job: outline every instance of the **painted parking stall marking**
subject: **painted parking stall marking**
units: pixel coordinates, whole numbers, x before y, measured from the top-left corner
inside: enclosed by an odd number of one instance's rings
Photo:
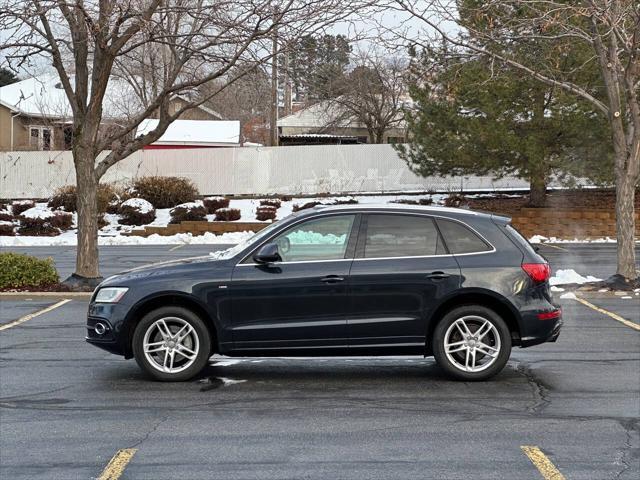
[[[0,331],[8,329],[21,324],[43,314],[51,311],[71,301],[71,299],[64,299],[50,306],[38,311],[24,316],[16,320],[1,326],[0,327]]]
[[[575,299],[582,304],[598,312],[608,316],[621,323],[635,330],[640,331],[640,324],[635,323],[607,310],[597,306],[580,297],[575,296]]]
[[[537,469],[545,480],[565,480],[565,478],[562,474],[542,451],[537,446],[521,446],[521,448],[525,454]]]
[[[137,449],[131,448],[119,450],[112,458],[98,478],[98,480],[116,480],[120,478],[129,463],[137,451]]]

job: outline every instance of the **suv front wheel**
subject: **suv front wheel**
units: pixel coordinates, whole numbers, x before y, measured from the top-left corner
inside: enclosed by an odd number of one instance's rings
[[[211,349],[210,335],[207,328],[201,319],[188,309],[170,306],[159,308],[145,315],[136,327],[133,337],[132,347],[135,359],[141,368],[156,379],[163,381],[182,381],[190,379],[201,371],[207,363]]]
[[[510,332],[504,321],[497,313],[490,309],[479,305],[466,305],[454,309],[448,312],[437,325],[434,332],[432,345],[435,358],[437,362],[450,376],[467,381],[476,381],[489,379],[501,371],[509,359],[512,345]]]

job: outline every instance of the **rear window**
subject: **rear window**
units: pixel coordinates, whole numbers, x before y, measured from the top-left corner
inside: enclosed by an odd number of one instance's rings
[[[401,257],[424,256],[438,255],[446,253],[442,245],[438,232],[432,219],[427,217],[413,216],[373,214],[369,216],[364,247],[364,258]]]
[[[473,231],[461,223],[453,221],[441,219],[437,219],[438,226],[443,236],[450,253],[457,254],[485,252],[493,249]]]

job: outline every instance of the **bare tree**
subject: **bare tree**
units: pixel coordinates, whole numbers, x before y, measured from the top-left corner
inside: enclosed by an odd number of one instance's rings
[[[263,65],[248,65],[235,68],[228,74],[232,77],[238,77],[238,81],[228,84],[224,78],[205,84],[199,89],[202,95],[208,96],[213,92],[215,93],[206,104],[227,119],[239,120],[244,130],[245,126],[250,126],[255,123],[265,126],[269,120],[271,86],[269,77]],[[252,137],[248,138],[243,130],[243,140],[262,143],[266,142],[267,138]],[[246,69],[247,73],[241,72],[241,68]]]
[[[402,27],[388,32],[402,39],[427,48],[434,41],[443,41],[450,46],[452,55],[462,55],[466,52],[482,55],[490,62],[498,62],[551,86],[565,90],[589,102],[606,116],[609,122],[615,159],[616,205],[616,223],[618,247],[617,274],[630,281],[637,278],[634,244],[635,223],[634,216],[634,197],[640,174],[640,3],[636,0],[505,0],[501,1],[485,0],[430,0],[391,0],[390,7],[405,13],[410,21]],[[591,58],[586,62],[593,62],[600,68],[601,85],[582,84],[574,73],[560,68],[565,62],[542,59],[530,47],[528,56],[521,55],[528,45],[547,42],[558,47],[558,61],[571,47],[580,46],[591,51]],[[422,25],[417,33],[410,23]],[[512,54],[517,48],[518,56]]]
[[[403,123],[403,108],[407,99],[406,76],[406,63],[398,59],[382,59],[372,55],[363,55],[357,58],[354,68],[344,77],[342,84],[337,86],[333,98],[327,99],[327,126],[362,125],[367,131],[373,143],[384,143],[384,134],[392,128],[400,128]]]
[[[78,249],[74,279],[81,284],[95,284],[99,276],[98,261],[96,188],[101,178],[109,168],[136,151],[160,138],[170,124],[184,113],[206,102],[215,92],[197,96],[192,94],[200,85],[219,79],[226,85],[237,77],[227,75],[232,67],[242,61],[267,62],[270,55],[266,42],[277,27],[281,35],[300,36],[347,17],[357,4],[350,0],[77,0],[0,0],[0,28],[6,36],[0,49],[10,66],[24,67],[30,63],[44,60],[52,65],[59,77],[72,111],[74,136],[72,148],[78,189]],[[105,131],[101,127],[104,115],[105,96],[115,76],[124,77],[135,90],[139,102],[131,102],[130,112]],[[135,137],[136,128],[151,115],[159,119],[157,127],[144,135]],[[185,95],[190,100],[176,111],[170,111],[169,104],[174,95]],[[278,14],[273,15],[275,3]]]

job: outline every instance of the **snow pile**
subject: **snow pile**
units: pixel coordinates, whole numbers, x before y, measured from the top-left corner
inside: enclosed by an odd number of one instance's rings
[[[121,208],[124,207],[130,207],[136,210],[140,213],[145,214],[152,212],[154,209],[153,205],[149,202],[141,198],[132,198],[127,200],[121,204]]]
[[[540,235],[534,235],[528,239],[529,243],[535,244],[546,243],[616,243],[616,239],[608,237],[601,238],[587,239],[589,240],[582,239],[582,240],[575,238],[573,240],[565,239],[560,239],[556,237],[547,237]]]
[[[346,240],[346,234],[338,236],[331,234],[322,234],[317,232],[307,231],[296,231],[287,235],[287,236],[292,244],[301,244],[305,245],[314,244],[344,244]]]
[[[199,200],[180,204],[170,209],[170,212],[173,212],[174,209],[191,209],[195,208],[202,207],[204,206],[203,202]]]
[[[206,232],[202,235],[193,235],[190,233],[182,233],[169,236],[162,236],[157,234],[153,234],[147,237],[133,236],[99,237],[99,245],[153,245],[176,244],[236,244],[244,241],[254,235],[254,232],[246,231],[244,232],[231,232],[220,235],[216,235],[210,232]]]
[[[19,215],[26,218],[35,219],[40,219],[44,220],[49,219],[55,216],[55,213],[48,207],[46,203],[38,203],[36,206],[26,210]]]
[[[581,284],[600,281],[601,279],[588,275],[585,277],[579,274],[573,269],[559,269],[554,276],[549,279],[550,285],[577,284]]]
[[[577,299],[577,298],[575,294],[571,292],[567,292],[560,296],[561,299]]]
[[[146,237],[117,235],[106,237],[102,236],[98,238],[98,245],[161,245],[184,244],[236,244],[244,241],[255,234],[252,232],[233,232],[217,235],[207,232],[205,234],[195,236],[189,233],[184,233],[168,236],[162,236],[155,234]],[[75,231],[67,231],[60,235],[53,237],[27,236],[0,236],[0,247],[39,246],[73,246],[77,245],[77,236]]]

